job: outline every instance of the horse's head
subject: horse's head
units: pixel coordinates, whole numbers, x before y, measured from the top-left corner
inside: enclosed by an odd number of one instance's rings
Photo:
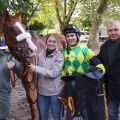
[[[4,15],[3,30],[3,31],[7,45],[10,51],[15,57],[17,59],[20,61],[21,61],[27,57],[29,57],[33,56],[37,49],[36,45],[32,42],[32,39],[31,34],[25,31],[25,26],[19,22],[20,13],[16,13],[16,15],[14,16],[10,15],[6,9],[4,12]]]

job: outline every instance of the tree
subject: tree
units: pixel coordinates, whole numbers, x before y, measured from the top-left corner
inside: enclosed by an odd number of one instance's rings
[[[38,30],[39,31],[44,29],[45,28],[44,24],[37,21],[35,21],[34,24],[30,24],[28,27],[29,30]]]
[[[39,9],[39,7],[41,0],[16,0],[16,2],[14,1],[10,1],[9,6],[10,12],[12,13],[13,12],[14,13],[18,11],[22,12],[21,13],[21,20],[23,24],[27,25],[27,23],[31,20],[32,16],[34,16]]]
[[[46,0],[0,0],[0,24],[2,21],[2,13],[4,8],[7,7],[11,14],[13,14],[18,11],[20,10],[22,14],[22,15],[21,19],[24,24],[28,25],[32,25],[37,21],[38,23],[42,23],[47,29],[54,28],[57,26],[57,30],[58,28],[57,24],[62,34],[65,26],[72,21],[82,29],[86,29],[91,30],[89,44],[88,44],[92,49],[96,49],[98,46],[98,40],[96,39],[99,26],[102,22],[106,23],[107,22],[109,18],[120,18],[119,11],[120,13],[120,7],[119,9],[120,3],[118,0],[110,0],[109,5],[108,6],[108,2],[109,0],[53,0],[44,1]],[[107,5],[109,9],[108,11],[107,9]],[[104,14],[104,18],[103,16]]]
[[[71,18],[73,14],[73,12],[74,12],[78,2],[80,1],[78,0],[64,0],[62,1],[58,0],[54,0],[55,4],[56,15],[59,23],[61,33],[63,33],[63,31],[66,25],[69,24]]]
[[[40,9],[33,17],[32,15],[32,18],[29,23],[29,24],[33,24],[37,21],[39,22],[37,23],[41,23],[45,26],[43,27],[46,28],[46,32],[45,33],[49,31],[49,29],[55,29],[56,27],[57,21],[54,7],[53,2],[52,0],[46,1],[43,0],[42,2],[41,0]]]
[[[109,22],[107,21],[112,18],[117,19],[119,19],[120,21],[120,2],[117,0],[111,0],[109,6],[108,4],[108,8],[105,14],[104,21],[105,25],[107,23],[105,22]]]
[[[104,14],[107,9],[109,1],[110,0],[101,0],[98,7],[96,11],[96,15],[95,13],[96,16],[93,22],[92,27],[90,33],[88,45],[91,49],[96,50],[98,50],[99,46],[99,42],[97,38],[99,37],[97,37],[98,33],[99,27],[102,22],[102,18]]]
[[[34,14],[36,14],[36,13],[38,10],[40,2],[40,0],[31,0],[33,1],[27,0],[1,0],[0,3],[0,12],[2,16],[3,10],[7,8],[11,14],[13,14],[19,11],[21,12],[21,18],[22,24],[23,22],[26,26],[27,24],[31,19]]]

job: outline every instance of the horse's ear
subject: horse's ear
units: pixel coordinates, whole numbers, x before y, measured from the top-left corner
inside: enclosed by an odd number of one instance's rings
[[[8,18],[9,17],[9,13],[7,9],[4,9],[3,13],[4,17],[4,18]]]

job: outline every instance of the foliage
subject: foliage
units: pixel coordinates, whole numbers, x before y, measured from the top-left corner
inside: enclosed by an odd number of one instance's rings
[[[34,15],[29,23],[30,24],[32,24],[36,21],[40,22],[38,23],[43,23],[46,28],[49,29],[54,29],[56,22],[55,10],[54,7],[50,1],[42,1],[40,4],[40,11],[39,11]]]
[[[96,16],[96,12],[98,11],[96,11],[99,4],[101,0],[85,0],[84,3],[84,9],[82,9],[83,13],[82,11],[83,20],[85,18],[89,18],[89,19],[91,22],[91,24],[94,20]],[[110,2],[108,6],[108,9],[107,9],[103,18],[102,24],[106,24],[107,23],[109,19],[113,18],[116,19],[120,19],[120,13],[119,15],[120,11],[120,2],[117,0],[110,0]]]
[[[1,7],[1,11],[2,13],[3,9],[7,8],[11,14],[13,14],[19,11],[21,11],[21,18],[23,23],[27,24],[27,21],[28,23],[33,15],[34,15],[38,8],[40,0],[31,0],[33,1],[27,0],[1,0],[0,2],[0,6],[3,6]]]
[[[31,30],[38,30],[39,31],[44,29],[45,27],[46,26],[42,23],[38,23],[40,22],[36,21],[32,24],[30,24],[28,29]]]
[[[111,2],[108,7],[107,11],[104,18],[104,23],[106,24],[107,23],[109,19],[116,19],[120,20],[120,2],[119,2],[116,0],[112,1],[114,0],[111,0]]]
[[[96,16],[97,8],[99,5],[101,0],[60,0],[46,0],[48,1],[42,0],[0,0],[0,11],[2,14],[2,10],[6,7],[7,7],[11,14],[14,14],[15,12],[20,10],[22,14],[22,20],[25,24],[30,25],[34,25],[34,22],[36,25],[36,20],[38,23],[42,23],[47,29],[57,29],[59,28],[55,26],[57,26],[61,23],[66,24],[68,21],[76,24],[82,29],[91,29],[91,27]],[[113,18],[116,19],[120,19],[120,2],[117,0],[110,0],[111,4],[110,2],[108,9],[105,14],[105,15],[103,18],[103,22],[106,23],[109,19]],[[56,8],[55,4],[57,1],[57,5],[59,12],[60,22],[56,21],[58,20],[58,16],[56,16]]]
[[[56,15],[59,25],[61,33],[63,33],[64,29],[65,28],[67,24],[69,24],[70,21],[74,12],[77,7],[77,5],[79,1],[80,0],[61,0],[63,1],[59,0],[54,0],[55,4]]]

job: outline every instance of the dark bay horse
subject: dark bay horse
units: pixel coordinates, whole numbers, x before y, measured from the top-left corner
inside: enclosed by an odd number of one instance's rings
[[[19,18],[20,14],[18,13],[17,12],[15,16],[10,15],[6,9],[4,12],[4,14],[3,31],[6,42],[9,49],[9,50],[16,59],[21,63],[19,76],[22,82],[24,88],[26,92],[27,100],[30,106],[31,110],[31,114],[32,120],[39,120],[39,115],[37,107],[37,75],[33,72],[30,71],[28,66],[29,64],[33,64],[36,65],[37,63],[37,53],[44,49],[45,48],[46,40],[47,35],[43,37],[36,36],[32,35],[28,32],[27,33],[24,26],[19,20]],[[64,36],[61,35],[56,33],[52,33],[55,34],[57,38],[61,43],[61,44],[64,48],[66,46],[66,42],[65,41]]]

